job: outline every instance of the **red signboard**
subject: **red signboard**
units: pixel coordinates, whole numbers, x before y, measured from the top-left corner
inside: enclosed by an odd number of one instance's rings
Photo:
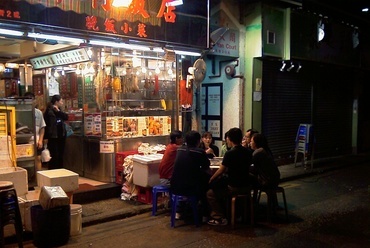
[[[182,5],[174,6],[170,3],[175,0],[130,0],[122,1],[129,4],[125,7],[115,7],[115,0],[87,0],[83,1],[69,0],[0,0],[0,20],[4,19],[12,21],[20,21],[29,23],[46,25],[74,30],[81,30],[90,32],[107,33],[120,36],[136,37],[145,40],[151,40],[171,42],[178,44],[190,45],[198,47],[207,47],[206,41],[207,31],[207,4],[208,0],[192,0],[184,1]]]

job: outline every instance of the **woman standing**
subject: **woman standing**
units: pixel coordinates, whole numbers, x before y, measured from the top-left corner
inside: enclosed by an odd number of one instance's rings
[[[49,104],[47,108],[44,113],[44,118],[46,125],[45,133],[44,138],[46,140],[47,146],[50,152],[51,158],[48,164],[48,169],[56,169],[63,168],[63,159],[66,137],[66,132],[65,128],[64,121],[68,120],[68,114],[64,113],[61,109],[64,103],[63,98],[59,95],[53,95]]]

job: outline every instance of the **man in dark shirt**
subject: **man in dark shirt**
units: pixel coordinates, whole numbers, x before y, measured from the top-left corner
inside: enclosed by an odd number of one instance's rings
[[[197,196],[201,202],[202,208],[203,216],[207,213],[207,209],[206,193],[208,189],[208,183],[210,176],[210,162],[204,150],[199,147],[201,136],[198,131],[189,131],[185,137],[186,144],[178,148],[171,180],[171,190],[173,194],[188,196]]]
[[[228,132],[229,141],[232,148],[224,154],[222,163],[219,168],[210,179],[211,184],[225,173],[227,172],[227,183],[222,187],[215,187],[207,191],[207,197],[211,210],[211,218],[207,223],[211,225],[227,225],[227,220],[225,217],[225,211],[223,206],[225,206],[224,200],[228,194],[250,192],[249,168],[252,160],[252,153],[245,147],[241,145],[243,135],[241,130],[238,128],[231,128]]]

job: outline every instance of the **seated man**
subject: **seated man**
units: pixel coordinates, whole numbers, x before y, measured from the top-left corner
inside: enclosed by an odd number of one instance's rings
[[[189,131],[185,137],[186,144],[178,148],[171,180],[171,190],[173,194],[187,196],[196,196],[201,200],[203,216],[208,216],[208,212],[206,197],[205,197],[208,187],[208,183],[210,176],[210,162],[204,150],[198,147],[202,136],[196,131]]]
[[[231,149],[225,153],[222,163],[217,171],[213,175],[209,181],[211,185],[227,171],[228,176],[226,184],[211,187],[207,193],[207,199],[211,209],[211,218],[207,223],[211,225],[226,225],[228,222],[225,216],[224,206],[227,204],[224,201],[228,195],[242,193],[250,192],[249,168],[252,160],[252,154],[247,148],[241,145],[243,136],[242,131],[238,128],[231,128],[228,132],[228,138],[230,143]]]
[[[165,186],[170,186],[170,179],[172,175],[174,166],[175,158],[176,158],[177,150],[183,143],[183,141],[182,132],[178,130],[175,130],[170,133],[170,144],[167,145],[162,159],[159,165],[159,170],[160,184],[164,185]]]

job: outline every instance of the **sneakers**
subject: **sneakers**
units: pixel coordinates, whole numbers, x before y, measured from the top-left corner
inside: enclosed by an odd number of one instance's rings
[[[215,225],[213,226],[220,225],[227,225],[228,223],[227,219],[225,218],[221,218],[219,219],[212,219],[207,222],[209,225]]]
[[[180,213],[176,213],[175,218],[176,220],[180,220],[181,218],[182,217]]]

